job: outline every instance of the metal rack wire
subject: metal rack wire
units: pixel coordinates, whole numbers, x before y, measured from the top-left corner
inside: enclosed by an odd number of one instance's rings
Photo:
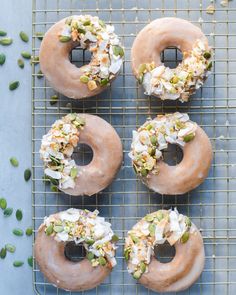
[[[32,123],[33,183],[32,202],[35,233],[44,216],[71,207],[86,208],[92,210],[96,208],[112,223],[114,231],[121,237],[117,254],[118,264],[106,281],[94,290],[80,293],[70,292],[75,294],[155,294],[137,283],[126,271],[126,264],[123,258],[123,244],[126,233],[138,219],[147,213],[162,208],[177,207],[181,213],[189,215],[197,226],[202,229],[206,254],[206,264],[200,279],[188,290],[180,294],[236,294],[236,202],[234,197],[236,189],[236,135],[236,118],[235,114],[236,102],[236,58],[236,27],[235,22],[236,2],[230,0],[229,7],[222,7],[217,0],[215,13],[211,16],[205,12],[210,0],[195,1],[185,0],[86,0],[33,0],[33,55],[38,56],[40,42],[36,36],[36,32],[45,32],[56,21],[66,16],[84,13],[96,15],[107,22],[114,24],[116,31],[121,37],[126,50],[124,66],[122,72],[109,89],[98,96],[80,101],[75,101],[59,95],[58,103],[50,106],[50,96],[55,93],[49,86],[44,78],[40,79],[36,76],[40,66],[33,63],[32,82]],[[123,142],[124,155],[123,165],[116,179],[107,189],[93,197],[73,197],[51,191],[50,186],[42,181],[43,167],[39,157],[39,149],[42,136],[56,119],[72,111],[77,112],[86,112],[98,115],[105,119],[115,127]],[[153,97],[145,97],[142,89],[137,83],[131,72],[130,59],[130,48],[137,32],[153,19],[166,16],[175,16],[187,19],[200,26],[209,39],[215,53],[213,72],[201,90],[194,95],[189,103],[169,102],[163,103]],[[144,122],[147,116],[154,116],[159,113],[176,111],[189,112],[190,117],[204,128],[211,139],[214,152],[214,158],[209,176],[203,184],[196,189],[182,196],[162,196],[150,191],[136,178],[127,155],[130,147],[132,130]],[[34,287],[38,294],[69,294],[56,288],[46,281],[34,263],[33,274]],[[177,49],[168,49],[163,52],[163,62],[174,65],[181,57]],[[88,53],[80,50],[73,50],[71,60],[79,65],[89,59]],[[91,155],[87,149],[84,153],[80,149],[77,160],[84,161]],[[165,155],[167,160],[176,157],[176,152],[170,151]]]

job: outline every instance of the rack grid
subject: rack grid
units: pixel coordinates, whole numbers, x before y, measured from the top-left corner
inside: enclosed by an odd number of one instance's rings
[[[69,0],[33,0],[33,21],[32,25],[33,37],[33,55],[38,56],[40,44],[36,32],[45,32],[54,23],[64,17],[83,13],[97,15],[106,22],[114,25],[117,34],[119,34],[125,47],[125,59],[122,71],[110,88],[97,96],[83,100],[73,100],[56,93],[48,84],[44,77],[40,80],[38,76],[39,65],[34,61],[32,69],[32,133],[33,173],[32,204],[33,211],[34,235],[45,216],[70,207],[93,209],[97,208],[112,224],[114,230],[120,237],[117,254],[117,265],[109,277],[96,289],[84,292],[68,292],[56,288],[46,281],[35,263],[33,269],[33,283],[37,294],[45,294],[156,294],[137,283],[127,272],[123,254],[124,237],[135,222],[148,213],[163,208],[177,207],[181,213],[189,215],[193,221],[202,231],[206,255],[205,268],[199,280],[189,289],[179,294],[236,294],[236,286],[236,174],[236,79],[236,1],[229,1],[228,7],[222,7],[219,1],[215,1],[215,14],[207,14],[206,8],[211,4],[210,0],[195,1],[185,0]],[[93,197],[72,197],[59,192],[52,192],[49,184],[42,182],[43,166],[38,154],[42,136],[46,133],[55,120],[72,111],[90,113],[100,116],[112,124],[119,134],[123,142],[124,158],[122,167],[114,182],[105,190]],[[152,20],[166,16],[174,16],[184,18],[201,27],[214,50],[214,64],[212,74],[201,89],[191,99],[189,103],[163,102],[154,97],[146,97],[131,72],[130,57],[130,50],[134,39],[139,30]],[[157,114],[177,111],[188,112],[192,120],[202,126],[210,138],[213,146],[214,157],[209,175],[205,182],[196,189],[181,196],[163,196],[148,190],[137,178],[132,169],[128,154],[131,142],[132,130],[144,122],[149,115],[153,117]],[[181,55],[174,47],[164,50],[162,60],[173,67],[181,60]],[[89,53],[76,48],[71,55],[71,60],[79,66],[89,60]],[[76,154],[76,160],[84,163],[91,158],[91,151],[82,145]],[[182,154],[173,147],[165,153],[165,158],[170,164],[180,160]],[[50,105],[50,96],[54,94],[58,94],[60,100],[54,105]]]

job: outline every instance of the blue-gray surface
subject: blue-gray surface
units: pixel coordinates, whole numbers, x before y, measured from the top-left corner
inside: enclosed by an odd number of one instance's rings
[[[13,243],[16,247],[16,252],[13,254],[8,253],[4,260],[0,259],[0,295],[17,295],[21,294],[30,295],[34,294],[32,286],[32,269],[28,266],[27,259],[32,253],[32,237],[17,237],[12,234],[12,229],[18,227],[23,229],[32,225],[31,200],[31,182],[26,183],[23,176],[25,168],[31,167],[31,67],[29,61],[25,61],[25,69],[20,69],[16,64],[22,50],[31,50],[31,41],[27,44],[21,41],[19,37],[19,31],[23,30],[31,36],[31,0],[20,1],[16,0],[2,0],[0,4],[0,28],[6,30],[14,40],[13,45],[5,47],[0,45],[0,52],[4,52],[7,58],[5,64],[0,67],[0,98],[1,102],[0,111],[0,136],[1,140],[0,151],[1,158],[0,165],[0,197],[6,198],[9,206],[14,208],[13,216],[4,218],[2,212],[0,212],[0,224],[1,228],[0,233],[0,247],[2,247],[7,243]],[[20,87],[16,90],[11,92],[8,88],[8,83],[13,80],[20,80]],[[8,159],[13,156],[17,157],[20,164],[18,168],[12,167]],[[15,210],[20,207],[23,211],[23,220],[19,222],[15,217]],[[14,260],[23,260],[25,263],[21,268],[16,268],[12,266]]]

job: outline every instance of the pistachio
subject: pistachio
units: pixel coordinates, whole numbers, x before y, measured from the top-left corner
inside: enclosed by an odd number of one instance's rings
[[[134,243],[138,243],[139,241],[139,239],[134,235],[132,235],[130,236]]]
[[[124,55],[124,51],[122,47],[118,45],[115,45],[112,47],[114,55],[117,56],[123,57]]]
[[[28,227],[25,232],[27,236],[31,236],[33,232],[33,231],[32,227]]]
[[[80,78],[80,81],[83,83],[88,83],[89,81],[89,77],[84,75],[83,74]]]
[[[39,40],[42,40],[44,36],[44,33],[40,32],[36,32],[35,35]]]
[[[154,216],[151,214],[149,214],[145,216],[144,219],[149,222],[152,222],[154,220]]]
[[[29,37],[28,36],[25,32],[21,31],[19,35],[22,41],[23,41],[27,43],[29,41]]]
[[[141,262],[140,265],[140,269],[143,274],[146,270],[146,264],[143,262]]]
[[[12,44],[13,40],[10,38],[5,37],[5,38],[0,39],[0,44],[4,46],[7,46]]]
[[[83,24],[84,26],[88,26],[92,23],[91,22],[90,20],[86,20]]]
[[[153,146],[154,144],[154,147],[157,143],[157,137],[154,135],[153,134],[150,138],[150,140]]]
[[[95,241],[93,239],[89,239],[85,241],[88,245],[93,245]]]
[[[50,188],[52,192],[58,192],[58,190],[57,186],[53,185],[52,184]]]
[[[29,266],[32,267],[33,267],[33,257],[31,256],[29,257],[28,257],[27,261]]]
[[[133,274],[133,278],[137,280],[140,279],[140,278],[142,274],[140,271],[135,271]]]
[[[60,36],[59,38],[60,42],[65,43],[70,41],[71,40],[71,36]]]
[[[4,213],[3,211],[4,216],[8,217],[12,215],[13,211],[13,208],[7,207],[4,211]]]
[[[77,176],[78,172],[78,171],[77,167],[72,167],[70,172],[70,176],[73,178],[75,178]]]
[[[182,236],[181,239],[181,243],[186,243],[189,239],[189,235],[190,237],[189,232],[185,232]]]
[[[118,236],[114,234],[112,237],[112,242],[116,242],[119,241],[119,237]]]
[[[21,221],[23,217],[23,215],[22,210],[18,209],[17,208],[16,215],[16,219],[19,221]]]
[[[146,69],[146,64],[144,63],[142,64],[140,64],[138,68],[138,72],[139,74],[143,74]]]
[[[105,21],[99,20],[99,22],[100,26],[105,27],[106,26],[104,22]]]
[[[53,228],[53,230],[57,233],[59,233],[63,231],[63,226],[61,225],[55,225]]]
[[[129,259],[129,255],[131,250],[130,248],[126,248],[124,251],[124,256],[126,261],[130,260]]]
[[[101,256],[98,258],[98,261],[101,266],[105,266],[106,264],[107,263],[105,258]]]
[[[22,51],[21,54],[22,57],[26,59],[31,59],[31,53],[26,51]]]
[[[171,80],[172,83],[175,84],[179,82],[179,78],[176,76],[174,76]]]
[[[22,230],[18,228],[14,228],[16,229],[12,229],[14,230],[12,231],[14,235],[19,236],[23,236],[24,233],[23,230]]]
[[[86,32],[83,28],[79,27],[78,26],[77,30],[79,33],[83,34],[87,33]]]
[[[41,70],[39,70],[36,75],[38,79],[42,79],[43,78],[43,74]]]
[[[196,135],[192,133],[187,135],[183,138],[184,142],[190,142],[195,136]]]
[[[23,60],[19,58],[17,61],[18,66],[23,69],[24,67],[24,61]]]
[[[0,36],[2,37],[7,35],[7,32],[4,31],[0,29]]]
[[[57,103],[58,101],[58,95],[52,95],[50,99],[50,105],[53,105]]]
[[[100,83],[101,86],[105,86],[109,83],[109,79],[102,79]]]
[[[151,236],[155,236],[155,232],[156,228],[155,224],[150,224],[148,228],[149,231]]]
[[[192,223],[189,217],[186,216],[185,218],[185,222],[188,227],[191,227]]]
[[[92,252],[88,252],[86,256],[89,261],[92,261],[90,260],[94,259],[94,254]]]
[[[1,249],[0,254],[0,258],[3,259],[6,257],[7,252],[5,247]]]
[[[1,198],[0,201],[0,208],[4,210],[5,210],[7,206],[7,202],[5,198]]]
[[[25,181],[29,181],[29,180],[31,177],[31,171],[29,168],[25,170],[24,173],[24,177]]]
[[[72,22],[73,18],[72,17],[68,17],[65,22],[66,24],[70,26]]]
[[[164,216],[163,212],[159,211],[158,211],[156,215],[156,219],[157,217],[158,221],[161,221],[164,217]]]
[[[97,85],[95,81],[91,80],[90,80],[87,85],[88,85],[88,89],[91,91],[95,90],[97,87]]]
[[[14,245],[10,244],[6,244],[5,247],[8,252],[13,253],[15,252],[16,248]]]
[[[14,90],[18,88],[20,84],[20,82],[18,81],[13,81],[9,83],[9,90],[13,91]]]
[[[148,170],[147,170],[144,168],[142,168],[140,172],[142,177],[146,177],[148,174]]]
[[[1,53],[0,56],[0,65],[3,65],[5,63],[6,57],[4,53]]]
[[[152,156],[154,156],[156,151],[156,149],[154,148],[149,147],[148,149],[148,153]]]
[[[208,51],[206,51],[203,55],[205,59],[210,59],[211,57],[211,53]]]
[[[207,70],[211,70],[213,64],[212,63],[211,61],[207,66]]]
[[[10,164],[11,162],[12,166],[17,167],[19,166],[19,162],[18,161],[15,157],[11,157],[10,160]]]
[[[46,231],[46,235],[50,236],[53,232],[53,226],[51,223],[46,229],[45,233]]]
[[[14,261],[13,264],[14,267],[20,267],[25,263],[22,261]]]

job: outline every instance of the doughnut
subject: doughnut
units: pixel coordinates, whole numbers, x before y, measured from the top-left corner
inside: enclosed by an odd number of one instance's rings
[[[131,51],[131,57],[132,69],[135,76],[139,83],[143,85],[146,95],[153,95],[158,97],[162,100],[175,100],[179,99],[182,103],[188,101],[189,96],[196,92],[197,89],[201,87],[209,74],[212,66],[211,58],[212,52],[207,39],[201,29],[189,22],[183,19],[172,17],[167,17],[154,20],[140,31],[134,41]],[[183,61],[175,68],[170,68],[165,66],[161,61],[161,52],[172,45],[181,51],[183,55]],[[139,44],[145,44],[141,49]]]
[[[118,237],[114,234],[111,228],[111,224],[102,217],[98,216],[99,210],[91,211],[71,208],[70,209],[45,217],[44,221],[39,228],[35,242],[34,250],[35,258],[40,269],[49,282],[58,287],[70,291],[81,291],[91,289],[100,284],[110,273],[116,264],[115,253],[116,247],[115,243],[118,241]],[[86,251],[86,257],[82,260],[78,262],[69,260],[65,255],[65,245],[69,242],[73,242],[77,245],[82,244]]]
[[[203,271],[205,258],[203,242],[202,236],[196,227],[187,216],[180,214],[176,210],[161,210],[148,214],[137,223],[133,227],[128,233],[125,242],[125,247],[124,252],[125,258],[128,264],[128,270],[133,276],[137,280],[144,286],[156,292],[177,292],[186,289],[195,282]],[[176,253],[173,259],[167,263],[162,263],[155,258],[154,253],[154,247],[166,242],[175,247]]]
[[[73,113],[65,116],[55,122],[47,134],[43,136],[40,151],[40,156],[44,163],[45,168],[44,171],[45,175],[54,185],[58,186],[58,189],[70,195],[77,196],[85,195],[90,196],[104,189],[112,182],[122,163],[122,146],[120,138],[113,127],[107,122],[97,116],[86,114],[79,114]],[[77,166],[72,157],[74,150],[78,143],[86,144],[91,147],[93,154],[92,160],[89,164],[82,166]]]
[[[137,131],[133,130],[133,137],[131,145],[131,151],[128,156],[132,159],[133,168],[144,184],[145,184],[151,189],[161,194],[165,194],[174,195],[183,194],[193,189],[203,182],[207,176],[211,164],[212,156],[212,149],[210,141],[203,129],[194,122],[190,121],[189,116],[185,113],[177,112],[173,114],[159,115],[153,119],[149,118]],[[175,166],[171,166],[164,162],[163,158],[162,151],[168,147],[168,144],[176,144],[183,150],[183,158],[181,162]]]
[[[96,95],[103,91],[118,74],[121,68],[123,62],[124,50],[117,35],[114,32],[114,27],[106,24],[96,16],[86,15],[73,15],[73,16],[62,19],[51,27],[46,33],[41,44],[39,56],[41,70],[47,79],[50,85],[56,90],[66,96],[71,98],[78,99],[89,97]],[[90,63],[79,68],[70,62],[69,56],[73,48],[79,46],[83,49],[87,49],[92,55]]]

